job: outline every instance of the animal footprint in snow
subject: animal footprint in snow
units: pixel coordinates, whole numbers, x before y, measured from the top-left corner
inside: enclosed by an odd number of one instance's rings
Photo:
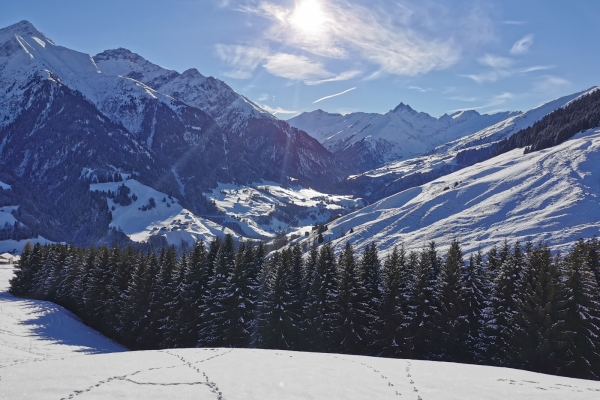
[[[414,384],[414,381],[412,380],[410,380],[410,384]]]

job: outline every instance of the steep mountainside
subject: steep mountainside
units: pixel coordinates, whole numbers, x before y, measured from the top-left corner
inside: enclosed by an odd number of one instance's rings
[[[289,120],[290,124],[309,133],[316,138],[341,159],[354,164],[358,173],[378,167],[390,161],[412,158],[432,150],[437,146],[470,134],[519,114],[519,113],[506,112],[489,115],[481,115],[475,111],[463,111],[435,118],[425,113],[415,111],[409,106],[402,103],[393,110],[385,114],[354,113],[346,115],[332,114],[319,110],[302,114]]]
[[[476,251],[480,246],[484,251],[508,238],[523,242],[544,240],[555,249],[563,249],[582,237],[592,237],[600,233],[600,185],[598,185],[600,148],[600,128],[578,134],[563,144],[541,151],[523,155],[523,149],[517,149],[425,184],[400,192],[337,220],[329,226],[329,236],[340,249],[348,240],[360,248],[375,242],[383,251],[404,243],[410,249],[418,250],[432,240],[444,247],[456,238],[461,241],[466,252]],[[337,239],[342,231],[348,232],[344,238]]]
[[[212,77],[205,77],[194,68],[181,73],[163,68],[126,49],[119,48],[115,50],[108,50],[93,57],[94,61],[101,71],[107,74],[125,76],[143,83],[154,89],[202,110],[211,116],[223,130],[238,135],[252,161],[252,165],[259,170],[262,178],[281,182],[287,175],[295,178],[304,184],[322,188],[338,181],[344,176],[345,168],[314,139],[307,134],[278,119],[235,91],[225,83]]]
[[[237,113],[236,103],[251,104],[223,83],[212,78],[206,78],[206,84],[217,81],[219,90],[208,91],[192,105],[129,76],[101,70],[92,57],[57,45],[25,20],[0,31],[0,179],[14,188],[0,196],[1,205],[19,205],[17,218],[49,239],[87,243],[106,234],[111,217],[104,195],[89,192],[89,183],[116,173],[133,174],[140,182],[166,194],[178,197],[186,208],[195,213],[213,214],[216,210],[202,194],[220,182],[250,182],[265,179],[277,182],[287,182],[290,175],[305,185],[324,186],[337,182],[344,176],[343,167],[315,140],[258,109],[243,125]],[[232,100],[229,114],[220,116],[219,124],[207,111],[221,110],[223,98]],[[157,85],[168,78],[156,73],[150,83]],[[167,71],[180,80],[190,75]]]

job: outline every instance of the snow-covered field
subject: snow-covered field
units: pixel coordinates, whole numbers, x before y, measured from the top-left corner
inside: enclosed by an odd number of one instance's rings
[[[48,302],[16,299],[6,292],[13,266],[0,266],[0,398],[13,400],[30,399],[175,399],[231,399],[249,400],[312,399],[349,400],[380,399],[459,399],[463,400],[496,399],[532,400],[561,399],[597,399],[600,395],[600,382],[566,378],[510,369],[436,362],[269,350],[241,349],[192,349],[128,352],[77,321],[65,309]]]
[[[598,179],[600,175],[600,129],[595,129],[579,134],[561,145],[545,150],[523,155],[523,149],[517,149],[502,155],[442,177],[430,183],[403,191],[346,216],[329,225],[329,239],[338,238],[342,229],[347,233],[352,227],[355,232],[335,241],[338,247],[349,241],[360,248],[375,242],[381,250],[389,250],[392,246],[404,243],[407,249],[420,250],[429,240],[434,240],[443,248],[456,238],[460,240],[465,251],[474,251],[480,246],[484,251],[506,239],[510,241],[546,241],[553,249],[566,249],[579,238],[589,238],[600,234],[600,186]]]

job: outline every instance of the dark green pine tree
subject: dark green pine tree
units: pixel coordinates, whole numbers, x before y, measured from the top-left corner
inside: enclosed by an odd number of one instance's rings
[[[246,347],[251,341],[251,334],[254,303],[251,297],[251,290],[247,268],[252,262],[252,253],[246,253],[246,248],[252,248],[251,244],[241,243],[235,257],[235,261],[232,269],[225,283],[224,291],[223,295],[225,308],[225,319],[223,327],[223,332],[225,343],[230,347]],[[250,255],[247,266],[245,255]]]
[[[199,343],[199,347],[226,347],[230,345],[225,340],[224,333],[228,328],[226,325],[228,321],[228,302],[227,291],[228,281],[235,266],[235,251],[233,239],[231,235],[227,235],[217,251],[214,263],[214,273],[209,281],[208,290],[203,301],[202,318]]]
[[[429,246],[421,251],[418,264],[415,271],[415,281],[413,291],[414,295],[412,299],[411,312],[409,316],[410,321],[409,336],[410,343],[408,356],[412,358],[432,359],[436,359],[440,358],[439,331],[437,324],[439,320],[438,300],[437,296],[439,292],[437,286],[442,261],[438,255],[436,246],[434,242],[430,242]]]
[[[563,355],[567,344],[568,337],[565,324],[567,297],[567,293],[564,288],[557,263],[553,261],[550,250],[545,244],[540,243],[534,247],[528,242],[527,247],[522,282],[517,297],[517,308],[513,322],[509,327],[508,350],[512,365],[517,367],[545,373],[556,373],[564,367]]]
[[[178,332],[176,325],[173,321],[177,317],[176,298],[176,287],[177,283],[174,279],[178,276],[179,268],[179,264],[174,246],[170,246],[166,251],[161,252],[160,261],[160,270],[158,279],[159,291],[159,298],[155,312],[155,317],[159,326],[159,347],[166,348],[172,347]]]
[[[350,354],[364,354],[368,343],[367,339],[368,329],[367,309],[365,289],[362,284],[360,272],[355,259],[353,248],[348,241],[344,249],[339,256],[338,265],[338,271],[336,317],[330,350],[336,352]]]
[[[128,333],[124,340],[124,344],[131,349],[136,350],[150,348],[142,339],[145,335],[144,331],[149,324],[149,305],[154,276],[152,275],[158,273],[158,262],[155,261],[156,270],[149,269],[148,257],[140,255],[138,260],[132,271],[128,286],[125,292],[124,299],[125,305],[122,310],[123,318],[122,322],[124,331]]]
[[[335,256],[330,242],[326,242],[320,249],[318,258],[311,292],[312,296],[307,305],[308,337],[313,351],[329,351],[329,348],[336,345],[331,341],[335,339],[334,330],[335,322],[338,317],[336,307],[338,291],[337,290],[337,268]]]
[[[381,295],[382,279],[381,265],[375,243],[370,246],[366,246],[363,253],[360,263],[360,280],[364,288],[364,298],[366,318],[366,348],[367,352],[376,354],[380,351],[376,343],[380,333],[379,329],[381,325],[380,320]]]
[[[480,363],[484,362],[485,350],[484,342],[485,312],[489,287],[487,279],[487,274],[484,268],[483,254],[480,248],[475,255],[471,255],[468,264],[465,269],[464,276],[464,289],[465,303],[467,312],[468,334],[465,344],[467,351],[466,358],[468,362]]]
[[[91,327],[104,331],[104,326],[107,294],[106,287],[110,278],[109,260],[110,254],[109,250],[105,245],[99,248],[97,255],[94,257],[93,264],[89,272],[88,283],[84,296],[86,307],[86,315]]]
[[[600,242],[596,236],[586,242],[586,250],[587,248],[586,257],[586,262],[590,270],[594,276],[597,284],[600,288]]]
[[[194,246],[186,268],[184,268],[184,278],[180,290],[180,294],[182,302],[178,317],[181,326],[178,338],[178,344],[182,347],[196,347],[199,338],[198,331],[198,326],[200,322],[200,314],[203,304],[203,297],[207,291],[209,275],[207,263],[207,252],[203,242],[197,241]]]
[[[500,365],[506,365],[509,360],[508,350],[511,345],[510,328],[514,321],[518,306],[516,296],[520,292],[523,266],[524,262],[522,250],[518,242],[512,251],[509,244],[505,241],[499,253],[499,259],[502,263],[499,268],[493,282],[485,314],[486,328],[485,326],[486,359],[493,364]]]
[[[267,288],[268,264],[265,259],[266,251],[264,244],[259,242],[254,252],[253,276],[255,276],[251,283],[254,302],[251,337],[251,342],[250,347],[259,348],[263,347],[263,339],[261,335],[263,331],[261,324],[262,318],[263,305]]]
[[[181,343],[181,333],[184,323],[182,316],[182,312],[184,307],[185,301],[184,296],[186,296],[185,285],[184,280],[189,271],[188,258],[184,249],[178,263],[178,265],[173,278],[173,299],[171,303],[171,309],[172,315],[168,321],[166,330],[168,339],[166,340],[166,344],[168,347],[177,348],[183,347]]]
[[[163,288],[163,281],[160,276],[164,271],[163,264],[165,256],[164,249],[160,257],[151,252],[148,257],[148,263],[146,271],[147,278],[144,283],[144,286],[149,288],[147,297],[145,317],[141,326],[142,330],[140,336],[139,344],[141,349],[155,349],[161,347],[163,323],[161,321],[164,317]]]
[[[298,299],[292,296],[297,292],[290,290],[292,285],[288,278],[292,275],[292,264],[293,260],[291,250],[285,249],[280,253],[275,253],[269,261],[266,289],[263,305],[262,317],[263,321],[261,322],[263,343],[264,348],[279,349],[295,349],[299,339],[299,326],[297,325],[299,318],[296,312]]]
[[[27,242],[22,250],[20,263],[14,267],[14,276],[9,280],[10,286],[9,292],[16,296],[26,296],[30,291],[34,275],[34,271],[32,265],[32,257],[34,248],[31,242]]]
[[[407,346],[405,342],[406,332],[405,310],[406,310],[405,298],[403,294],[403,269],[405,268],[406,258],[404,247],[399,249],[395,246],[384,262],[382,273],[382,287],[378,323],[376,348],[379,350],[380,355],[388,357],[400,357]]]
[[[56,299],[57,303],[71,310],[76,311],[77,307],[77,297],[74,296],[75,285],[78,277],[81,273],[81,266],[82,262],[81,257],[82,253],[79,249],[72,245],[68,247],[67,256],[65,260],[63,278],[58,285]]]
[[[574,248],[565,258],[565,284],[568,294],[566,319],[567,329],[570,334],[569,340],[567,364],[563,372],[570,376],[591,379],[600,379],[600,289],[590,265],[596,260],[590,256],[590,252],[595,252],[596,243],[589,241],[585,243],[581,240],[576,243]]]
[[[436,329],[440,335],[440,354],[437,358],[452,361],[467,361],[469,324],[468,323],[468,307],[462,274],[464,265],[462,250],[458,241],[454,240],[451,244],[446,255],[445,261],[442,265],[438,288],[438,302],[439,318]]]

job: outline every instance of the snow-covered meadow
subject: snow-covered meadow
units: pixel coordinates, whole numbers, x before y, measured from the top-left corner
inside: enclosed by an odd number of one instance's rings
[[[0,398],[5,399],[111,399],[120,398],[149,400],[154,399],[332,399],[346,400],[379,399],[513,399],[517,400],[560,399],[597,399],[600,395],[600,382],[559,377],[503,368],[436,362],[343,355],[248,349],[188,349],[129,352],[85,326],[64,309],[49,302],[17,299],[6,292],[13,266],[0,266]]]

